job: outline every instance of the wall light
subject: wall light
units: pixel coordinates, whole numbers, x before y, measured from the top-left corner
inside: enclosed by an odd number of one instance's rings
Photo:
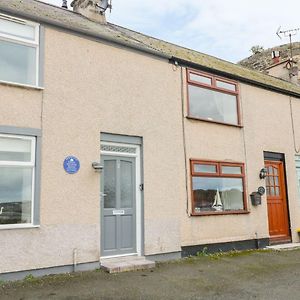
[[[96,172],[99,171],[99,172],[103,170],[103,166],[98,162],[92,162],[92,166]]]
[[[268,172],[267,167],[266,169],[265,167],[261,169],[259,174],[259,178],[261,179],[265,179],[267,176]]]

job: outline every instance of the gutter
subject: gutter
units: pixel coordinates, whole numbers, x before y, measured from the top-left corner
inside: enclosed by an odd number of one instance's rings
[[[228,78],[259,87],[272,91],[273,91],[286,95],[292,96],[296,98],[300,98],[300,92],[298,93],[287,89],[281,88],[271,85],[257,81],[234,74],[230,73],[229,73],[205,66],[173,56],[170,60],[171,64],[176,62],[183,66],[198,69]]]
[[[7,14],[17,17],[26,19],[37,22],[41,24],[46,24],[57,28],[61,28],[84,36],[85,37],[90,37],[94,39],[105,41],[116,45],[120,45],[134,50],[159,57],[165,59],[170,60],[171,56],[145,46],[145,47],[138,45],[131,44],[127,42],[110,36],[93,33],[88,30],[81,29],[71,26],[66,25],[60,22],[58,22],[41,17],[34,16],[30,14],[17,12],[13,10],[0,8],[0,13]],[[69,12],[75,14],[75,12]],[[84,18],[81,14],[80,16]],[[127,38],[130,39],[130,37]]]

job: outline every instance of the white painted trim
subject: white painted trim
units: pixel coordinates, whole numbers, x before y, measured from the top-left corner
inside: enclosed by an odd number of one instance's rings
[[[44,87],[37,86],[25,84],[12,82],[8,81],[0,80],[0,84],[5,85],[19,87],[31,89],[38,90],[44,90]]]
[[[26,224],[14,224],[10,225],[2,225],[0,226],[0,230],[6,230],[23,229],[40,228],[40,225]]]
[[[107,155],[127,157],[136,157],[135,163],[136,167],[136,247],[137,255],[140,256],[142,255],[142,201],[142,197],[140,189],[141,179],[141,149],[140,145],[120,143],[106,142],[101,141],[101,145],[109,145],[114,146],[134,148],[136,149],[136,153],[108,152],[110,151],[100,151],[101,155]],[[134,254],[127,254],[121,256],[128,256]]]
[[[109,256],[104,256],[100,257],[100,262],[102,259],[102,261],[107,259],[114,258],[122,257],[133,256],[141,256],[137,253],[127,253],[129,254],[124,254]]]

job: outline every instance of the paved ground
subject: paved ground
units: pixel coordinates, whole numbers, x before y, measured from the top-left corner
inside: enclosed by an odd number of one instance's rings
[[[5,284],[0,287],[0,300],[11,299],[15,300],[36,299],[63,299],[67,300],[74,299],[86,300],[97,299],[270,299],[274,300],[279,299],[300,299],[300,250],[289,250],[291,251],[278,252],[274,251],[270,252],[234,253],[223,255],[205,256],[168,263],[161,264],[156,268],[152,270],[132,272],[117,274],[108,274],[102,271],[98,271],[66,275],[44,277],[43,279],[28,278],[24,281],[11,284]]]

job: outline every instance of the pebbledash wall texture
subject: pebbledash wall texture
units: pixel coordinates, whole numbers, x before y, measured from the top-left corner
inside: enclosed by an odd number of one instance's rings
[[[270,243],[299,242],[297,230],[300,225],[300,203],[298,187],[298,155],[300,144],[300,89],[297,85],[251,70],[108,23],[89,20],[81,14],[32,0],[5,0],[0,3],[0,22],[6,30],[0,37],[0,105],[0,249],[2,256],[0,263],[0,279],[19,278],[29,273],[42,274],[99,267],[102,258],[118,255],[140,255],[156,260],[172,258],[193,254],[205,247],[212,249],[239,249],[263,247]],[[80,162],[78,173],[68,174],[62,165],[68,156],[75,156]],[[265,188],[260,205],[253,205],[250,197],[260,186]],[[96,172],[91,162],[98,162],[104,169]],[[259,174],[266,165],[266,179],[260,179]],[[96,7],[87,7],[95,13]]]

